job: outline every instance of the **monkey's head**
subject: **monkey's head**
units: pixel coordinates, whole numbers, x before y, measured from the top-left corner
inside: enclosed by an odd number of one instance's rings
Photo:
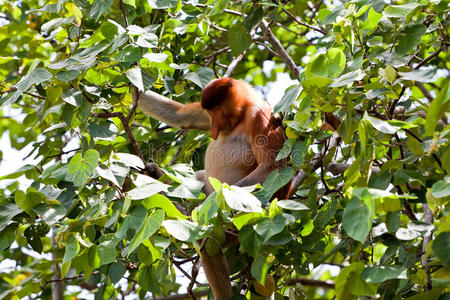
[[[211,117],[211,137],[216,140],[220,132],[228,133],[232,131],[243,118],[246,108],[250,102],[251,87],[243,81],[230,78],[222,78],[211,81],[203,90],[201,97],[201,107],[206,110]]]

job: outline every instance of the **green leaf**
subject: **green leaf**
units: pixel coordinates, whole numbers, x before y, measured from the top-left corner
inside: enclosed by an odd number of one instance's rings
[[[286,185],[290,181],[294,174],[293,168],[288,167],[284,167],[281,171],[277,170],[272,171],[272,172],[266,179],[263,184],[263,188],[253,194],[261,201],[261,202],[265,204],[269,202],[272,196],[281,188]]]
[[[435,82],[438,78],[439,75],[436,72],[433,68],[426,68],[424,67],[418,70],[414,70],[409,72],[398,72],[398,73],[401,77],[402,80],[408,80],[422,82],[428,83],[429,82]]]
[[[371,229],[371,222],[370,213],[368,208],[364,202],[355,197],[353,197],[344,209],[344,213],[342,219],[342,223],[343,227],[349,236],[358,241],[362,243],[364,242]]]
[[[415,239],[419,237],[420,235],[421,234],[417,231],[409,228],[399,228],[396,233],[396,237],[400,240],[410,241]]]
[[[306,206],[305,205],[293,200],[279,200],[277,203],[278,206],[284,209],[293,210],[308,210],[310,209]]]
[[[214,191],[213,193],[209,195],[206,199],[198,208],[198,219],[199,223],[203,225],[207,224],[209,220],[215,216],[219,208],[219,205],[217,197],[218,196],[217,192]]]
[[[3,204],[0,204],[0,231],[4,229],[8,224],[11,219],[20,213],[24,211],[23,210],[19,208],[19,206],[14,203],[7,203]]]
[[[239,231],[241,228],[248,224],[253,223],[265,217],[264,213],[241,213],[236,215],[233,218],[233,223]]]
[[[76,238],[73,234],[70,234],[66,242],[65,249],[64,257],[63,260],[63,264],[70,261],[74,258],[75,258],[78,253],[79,253],[80,247],[78,242]]]
[[[205,67],[200,67],[196,73],[193,72],[186,74],[185,78],[192,81],[194,83],[198,86],[203,89],[213,78],[214,77],[214,73],[212,69]]]
[[[410,51],[416,48],[420,43],[422,35],[426,32],[427,28],[425,25],[419,24],[415,24],[417,25],[408,26],[405,30],[405,34],[400,38],[399,43],[396,47],[395,49],[397,54],[402,55],[406,54]]]
[[[448,112],[450,108],[450,93],[449,82],[447,81],[444,85],[439,93],[436,97],[431,103],[426,115],[425,132],[427,136],[432,136],[433,134],[439,119],[441,119],[445,112]]]
[[[331,78],[335,78],[340,75],[343,71],[345,67],[346,63],[346,60],[344,52],[339,48],[330,48],[327,53],[328,77]]]
[[[361,276],[364,281],[371,283],[380,283],[392,279],[407,279],[407,268],[400,266],[375,266],[373,267],[367,267],[362,271]]]
[[[11,224],[7,226],[5,226],[7,227],[0,231],[0,252],[1,252],[7,249],[12,245],[15,240],[16,234],[17,224]]]
[[[446,176],[444,180],[441,180],[434,183],[432,187],[432,195],[437,198],[443,198],[449,196],[450,196],[450,176]]]
[[[275,105],[274,109],[274,113],[281,112],[290,112],[291,110],[291,106],[297,99],[300,94],[301,90],[301,86],[299,85],[293,85],[286,89],[286,90],[281,100]]]
[[[141,55],[141,49],[138,47],[132,45],[128,45],[124,48],[114,57],[117,61],[122,62],[136,62],[140,60],[142,56]]]
[[[241,246],[245,249],[247,253],[253,257],[256,257],[260,250],[260,247],[262,242],[262,238],[254,231],[253,226],[249,225],[245,225],[239,232],[239,241]]]
[[[143,169],[146,167],[145,166],[141,159],[137,156],[129,153],[116,153],[115,155],[119,160],[122,163],[130,167],[132,167],[138,169]]]
[[[248,31],[247,30],[240,21],[233,26],[233,27],[229,29],[228,34],[228,44],[232,51],[233,56],[237,57],[238,56],[249,48],[252,43],[252,38]]]
[[[21,167],[14,172],[0,177],[0,180],[9,179],[15,179],[23,175],[29,171],[35,169],[35,166],[34,166],[30,164],[25,164],[25,165]]]
[[[109,10],[113,2],[113,0],[95,0],[94,4],[91,7],[89,14],[91,18],[97,19],[101,17],[105,12]]]
[[[252,263],[251,268],[251,275],[259,282],[263,285],[264,285],[267,272],[271,265],[269,253],[264,252],[260,252],[255,258]]]
[[[371,117],[365,111],[364,115],[364,119],[368,120],[373,127],[377,130],[384,133],[389,134],[394,134],[400,129],[397,127],[393,126],[386,121]]]
[[[336,78],[342,73],[344,69],[346,64],[346,60],[345,56],[343,52],[340,48],[330,48],[326,54],[319,54],[308,63],[305,69],[306,78],[311,81],[303,82],[303,86],[315,86],[321,88],[332,83],[334,78]]]
[[[410,3],[409,3],[401,5],[390,5],[385,8],[383,14],[387,17],[405,17],[416,8],[420,5],[419,4],[414,2]]]
[[[127,77],[133,85],[135,85],[139,90],[140,91],[144,91],[144,86],[143,82],[141,69],[139,67],[135,67],[126,71],[126,75]]]
[[[83,96],[81,91],[73,88],[63,93],[62,98],[63,100],[71,105],[79,107],[81,107],[83,103]]]
[[[387,212],[386,217],[386,223],[387,229],[391,232],[396,232],[399,228],[401,224],[400,221],[400,215],[398,211],[395,211],[391,212]]]
[[[273,236],[279,233],[283,230],[285,226],[286,220],[282,215],[276,215],[273,219],[267,218],[265,218],[257,222],[254,228],[255,228],[256,233],[262,237],[262,241],[263,243],[267,241]]]
[[[137,200],[144,199],[158,193],[162,191],[166,191],[167,192],[168,185],[165,184],[159,181],[149,177],[148,180],[149,182],[146,183],[133,189],[126,194],[133,200]]]
[[[137,275],[137,280],[140,287],[145,291],[147,291],[157,295],[161,294],[161,289],[158,283],[159,278],[156,278],[155,273],[152,266],[145,266],[141,269],[140,269]],[[157,1],[162,1],[160,0],[154,0]]]
[[[160,9],[174,8],[177,7],[179,0],[147,0],[147,1],[151,8]]]
[[[113,239],[107,240],[101,243],[98,247],[97,253],[100,260],[99,266],[100,264],[100,266],[109,264],[116,261],[116,257],[117,253],[116,248],[119,239]]]
[[[339,87],[348,85],[354,82],[355,81],[360,80],[364,77],[365,73],[360,70],[362,69],[357,69],[357,70],[347,73],[343,74],[340,76],[334,79],[332,83],[331,82],[330,87]]]
[[[242,188],[234,186],[230,188],[222,188],[222,192],[226,202],[230,208],[240,211],[245,212],[262,212],[261,203],[256,197],[249,192]]]
[[[114,263],[110,265],[108,273],[112,284],[115,284],[123,277],[127,270],[125,266],[121,264],[115,263]]]
[[[178,219],[187,219],[187,216],[183,215],[170,200],[166,197],[160,194],[155,194],[143,200],[142,203],[145,207],[149,210],[153,208],[159,208],[163,209],[167,216],[171,218]]]
[[[166,229],[168,233],[178,240],[186,242],[192,242],[204,238],[208,236],[211,229],[205,226],[202,226],[196,223],[184,220],[165,220],[163,223],[164,228]]]
[[[56,28],[60,28],[64,25],[66,24],[70,24],[73,20],[75,18],[72,17],[68,18],[55,18],[41,25],[41,32],[44,33],[46,33],[50,31],[51,29]]]
[[[210,17],[222,14],[228,3],[228,0],[216,0],[214,6],[212,9],[209,14]]]
[[[292,149],[291,157],[293,163],[297,168],[301,168],[303,164],[305,156],[308,151],[309,143],[310,145],[310,141],[309,139],[303,140],[298,139],[294,145]]]
[[[165,214],[163,210],[158,209],[153,212],[146,220],[142,228],[141,229],[130,242],[128,246],[128,256],[145,240],[147,239],[159,229],[164,220]]]
[[[369,31],[370,32],[377,27],[382,15],[381,13],[378,13],[371,7],[368,14],[367,19],[364,21],[363,25],[363,29],[365,29]]]
[[[147,53],[142,56],[147,59],[151,62],[162,63],[168,58],[168,55],[164,53]],[[156,43],[155,47],[157,47],[157,42]],[[156,42],[157,40],[157,38],[156,36]]]
[[[28,91],[30,87],[36,84],[43,82],[52,78],[52,74],[50,72],[43,68],[37,68],[31,71],[18,82],[15,86],[20,92],[24,92]]]
[[[126,237],[129,229],[134,229],[136,233],[137,232],[141,229],[144,224],[145,221],[147,216],[147,211],[145,207],[141,205],[136,205],[138,206],[133,207],[130,213],[130,215],[126,216],[122,224],[116,232],[115,237],[122,239]]]
[[[100,122],[96,123],[90,123],[87,128],[90,135],[95,138],[104,139],[113,141],[115,138],[117,131],[118,131],[116,126],[112,121],[106,120],[101,120]]]
[[[450,269],[450,253],[448,248],[450,244],[450,232],[443,232],[436,236],[432,243],[431,247],[433,251],[440,261],[444,264],[447,269]]]
[[[45,198],[42,194],[38,197],[28,197],[23,191],[19,190],[17,190],[14,198],[15,202],[18,206],[19,207],[29,215],[33,217],[37,215],[36,214],[32,209],[34,206],[39,204]],[[33,190],[38,194],[35,195],[37,195],[41,194],[34,190],[35,189],[30,187],[29,190]],[[28,194],[28,189],[27,192]]]
[[[68,82],[77,78],[80,73],[79,71],[75,70],[71,70],[67,71],[60,71],[54,76],[59,80],[64,82]]]
[[[43,203],[33,207],[33,211],[37,213],[44,219],[45,223],[49,225],[50,226],[55,224],[64,217],[67,213],[67,212],[66,208],[62,205],[47,205]]]
[[[66,180],[73,182],[75,186],[80,186],[84,185],[92,174],[94,170],[98,165],[99,153],[93,149],[88,149],[84,154],[84,156],[80,153],[75,154],[70,161],[68,165]]]
[[[281,150],[278,153],[276,157],[276,161],[278,161],[284,159],[289,156],[289,155],[291,152],[293,146],[290,139],[286,139]]]
[[[264,16],[264,11],[262,7],[263,6],[259,6],[255,9],[252,9],[249,14],[245,17],[243,24],[248,31],[250,32],[253,28],[259,24]]]
[[[336,279],[336,300],[342,300],[357,299],[356,296],[375,295],[377,291],[377,285],[363,281],[361,277],[361,273],[365,267],[363,262],[357,262],[350,265],[341,270],[341,271]]]

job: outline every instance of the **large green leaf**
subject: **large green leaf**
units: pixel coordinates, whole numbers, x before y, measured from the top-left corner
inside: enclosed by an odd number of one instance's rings
[[[70,234],[66,242],[65,246],[65,250],[63,259],[63,263],[65,263],[71,261],[77,255],[80,250],[80,247],[78,242],[76,238],[73,234]]]
[[[166,214],[169,218],[182,219],[187,219],[187,216],[183,215],[170,200],[166,197],[160,194],[154,194],[154,195],[147,198],[142,201],[142,204],[149,210],[153,208],[159,208],[163,209]]]
[[[267,218],[265,218],[259,221],[255,224],[255,229],[256,233],[262,237],[262,242],[266,242],[267,241],[273,236],[279,233],[283,230],[285,226],[286,220],[282,215],[276,215],[273,219]]]
[[[206,226],[202,226],[196,223],[184,220],[165,220],[163,223],[164,228],[166,229],[168,233],[178,240],[188,242],[192,242],[204,238],[208,236],[210,231],[210,228]]]
[[[349,236],[358,241],[362,243],[364,242],[371,229],[371,221],[369,209],[364,202],[355,197],[350,200],[350,201],[345,208],[344,211],[342,222],[343,227]]]
[[[361,274],[362,279],[367,282],[372,283],[380,283],[392,279],[407,279],[407,269],[401,266],[376,266],[372,267],[368,267],[363,270]]]
[[[252,42],[252,38],[248,31],[247,30],[243,25],[241,22],[237,22],[228,32],[228,43],[231,49],[234,56],[237,56],[241,54],[241,53],[249,48]]]
[[[246,190],[239,187],[233,186],[229,188],[223,188],[222,191],[225,200],[229,207],[235,210],[245,212],[262,212],[261,206],[261,202],[256,197]]]
[[[113,0],[95,0],[95,1],[90,10],[90,12],[89,14],[91,18],[97,19],[101,17],[104,13],[108,11],[111,6],[113,2]]]
[[[156,210],[149,216],[147,218],[141,229],[130,242],[128,246],[128,255],[130,255],[142,242],[148,238],[159,229],[164,220],[165,214],[163,210]]]
[[[450,269],[450,253],[448,248],[450,244],[450,232],[443,232],[438,235],[435,238],[432,243],[431,247],[433,251],[439,259],[445,266],[448,269]]]
[[[415,2],[405,4],[401,5],[390,5],[385,8],[383,14],[388,17],[405,17],[416,8],[420,5],[419,4]]]
[[[73,182],[75,186],[80,186],[84,185],[92,174],[94,170],[98,165],[99,153],[93,149],[88,149],[84,154],[78,153],[73,156],[68,165],[66,180]]]

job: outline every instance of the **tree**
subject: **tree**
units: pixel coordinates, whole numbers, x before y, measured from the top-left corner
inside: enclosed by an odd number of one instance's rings
[[[207,294],[207,285],[198,283],[199,253],[204,237],[220,242],[217,232],[231,232],[238,236],[241,245],[224,250],[230,265],[235,293],[254,297],[275,291],[275,297],[339,299],[443,299],[449,296],[450,275],[450,159],[448,118],[450,105],[449,74],[449,0],[396,1],[388,4],[380,0],[342,1],[215,1],[184,2],[176,0],[73,0],[43,1],[26,0],[20,1],[0,1],[0,83],[2,108],[11,107],[25,116],[21,121],[1,113],[0,134],[8,134],[12,147],[19,150],[31,144],[29,156],[37,160],[0,179],[14,179],[0,188],[0,258],[14,260],[16,270],[0,273],[0,299],[14,299],[26,297],[56,299],[79,293],[66,287],[76,285],[102,299],[131,295],[162,297],[177,293],[176,270],[189,278],[188,297]],[[135,101],[139,92],[150,89],[182,103],[197,101],[201,90],[213,77],[231,76],[245,79],[262,91],[282,71],[299,81],[287,90],[274,109],[282,115],[288,138],[278,158],[289,157],[289,166],[249,192],[214,181],[216,195],[205,198],[193,171],[203,167],[203,156],[210,137],[201,131],[172,129],[142,114]],[[292,178],[296,190],[291,199],[269,200],[274,191]],[[320,266],[339,268],[338,276],[312,269]],[[275,62],[272,70],[262,69],[265,61]],[[30,251],[50,255],[30,255]],[[32,182],[24,185],[24,176]]]

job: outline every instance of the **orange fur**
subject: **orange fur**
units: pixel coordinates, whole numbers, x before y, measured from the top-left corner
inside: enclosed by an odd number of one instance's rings
[[[273,111],[268,103],[259,98],[251,86],[246,82],[229,78],[221,78],[211,82],[203,89],[201,102],[184,105],[166,98],[152,94],[141,96],[141,105],[146,112],[170,125],[187,128],[210,129],[213,140],[208,147],[205,158],[205,170],[198,172],[198,177],[205,182],[204,192],[209,193],[213,191],[208,178],[213,177],[232,185],[245,186],[262,183],[273,170],[285,167],[286,160],[276,161],[276,157],[283,145],[285,137],[280,118],[272,115]],[[227,300],[231,298],[231,286],[227,262],[223,254],[212,257],[207,255],[206,251],[202,250],[201,256],[204,269],[216,300]],[[290,183],[274,195],[280,199],[288,196]],[[150,97],[153,102],[149,102]]]

